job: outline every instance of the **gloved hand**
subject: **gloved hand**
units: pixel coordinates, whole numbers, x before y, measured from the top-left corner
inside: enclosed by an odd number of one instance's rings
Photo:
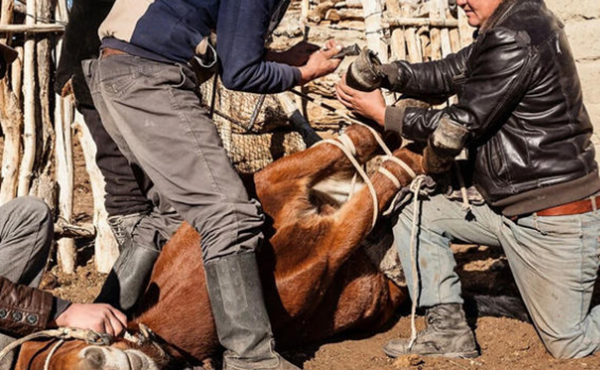
[[[425,173],[430,174],[436,174],[445,172],[449,170],[456,156],[459,155],[465,145],[469,132],[467,128],[460,124],[452,120],[447,116],[443,116],[440,120],[437,129],[429,136],[428,145],[424,150],[422,163]]]
[[[382,82],[386,75],[381,69],[382,63],[374,52],[368,48],[364,48],[361,53],[353,63],[349,67],[346,76],[346,84],[350,87],[354,89],[366,92],[372,91],[381,87]]]

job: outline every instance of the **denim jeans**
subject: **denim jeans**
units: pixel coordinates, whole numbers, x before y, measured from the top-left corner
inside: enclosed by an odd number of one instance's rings
[[[456,263],[449,244],[456,242],[479,244],[503,248],[520,292],[538,333],[551,354],[560,358],[579,358],[593,353],[600,348],[600,306],[590,310],[590,304],[599,265],[600,211],[568,216],[540,216],[533,214],[514,221],[496,212],[486,205],[472,207],[472,212],[475,217],[469,221],[459,202],[452,201],[441,195],[436,195],[422,201],[419,214],[420,228],[417,239],[417,259],[421,288],[417,295],[411,291],[412,298],[417,297],[418,306],[426,307],[447,303],[462,303],[460,281],[455,269]],[[405,207],[399,215],[394,231],[397,247],[410,289],[412,289],[412,274],[410,252],[410,239],[413,216],[412,207]]]

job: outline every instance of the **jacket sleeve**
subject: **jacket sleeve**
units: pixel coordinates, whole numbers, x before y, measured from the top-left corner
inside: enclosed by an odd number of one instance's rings
[[[224,86],[229,89],[248,92],[261,93],[277,93],[285,91],[298,84],[301,78],[301,74],[298,68],[275,62],[268,62],[264,60],[265,50],[264,46],[266,34],[269,28],[272,13],[276,5],[277,0],[223,0],[220,4],[217,27],[217,53],[220,59],[221,77]]]
[[[448,115],[450,119],[467,127],[471,141],[479,138],[504,121],[505,117],[511,113],[518,104],[527,88],[527,81],[531,55],[528,36],[519,34],[510,30],[499,28],[482,34],[483,40],[478,41],[473,51],[471,70],[466,70],[466,74],[463,84],[457,85],[458,103],[440,110],[429,110],[417,108],[407,108],[403,113],[403,117],[394,116],[395,122],[387,122],[388,115],[386,111],[386,128],[400,132],[404,137],[417,141],[425,141],[435,129],[442,115]]]
[[[464,73],[473,46],[471,45],[456,53],[449,55],[442,60],[423,63],[418,63],[412,64],[405,61],[398,61],[381,66],[387,77],[383,87],[393,91],[411,95],[422,96],[446,96],[455,94],[456,83]]]
[[[65,301],[55,299],[50,293],[37,289],[14,283],[4,277],[0,277],[0,331],[17,336],[27,335],[46,328],[47,324],[56,316],[56,309],[65,311]]]

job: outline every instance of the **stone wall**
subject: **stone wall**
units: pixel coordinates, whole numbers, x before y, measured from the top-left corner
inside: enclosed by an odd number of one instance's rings
[[[576,59],[579,75],[582,82],[585,103],[594,125],[595,133],[593,139],[596,146],[596,157],[600,160],[600,0],[546,0],[548,7],[554,11],[565,23],[571,46]]]

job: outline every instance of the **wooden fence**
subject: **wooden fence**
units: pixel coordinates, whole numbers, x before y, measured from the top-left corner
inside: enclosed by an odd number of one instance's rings
[[[73,236],[95,237],[95,260],[98,271],[109,272],[118,253],[116,243],[106,223],[106,213],[103,206],[104,184],[94,161],[95,146],[81,116],[75,111],[71,95],[64,98],[54,92],[51,85],[51,73],[55,70],[56,62],[60,57],[61,37],[68,19],[67,0],[27,0],[26,6],[13,0],[2,0],[0,20],[0,42],[11,45],[18,51],[19,57],[9,68],[7,76],[0,81],[0,119],[3,135],[3,146],[0,193],[0,205],[18,196],[31,195],[41,197],[56,213],[55,231],[59,237],[57,255],[63,271],[70,273],[75,272],[76,254]],[[73,225],[73,144],[75,128],[86,158],[86,166],[90,175],[95,205],[93,225]]]

